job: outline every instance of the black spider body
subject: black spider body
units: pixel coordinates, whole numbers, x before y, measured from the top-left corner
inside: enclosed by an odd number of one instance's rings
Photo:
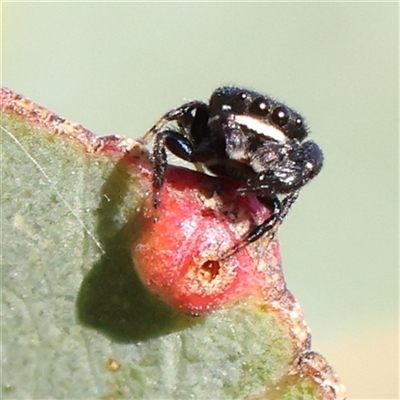
[[[166,113],[147,134],[145,140],[154,136],[154,171],[155,207],[159,206],[159,191],[163,184],[167,161],[166,148],[180,158],[204,167],[217,176],[227,177],[240,183],[239,195],[252,192],[266,205],[272,208],[272,216],[262,224],[254,227],[237,248],[256,240],[268,231],[272,239],[276,228],[286,215],[290,207],[297,198],[301,187],[320,172],[323,162],[323,154],[318,145],[311,141],[305,141],[308,131],[303,119],[297,112],[272,98],[250,90],[234,87],[222,87],[214,91],[208,104],[200,101],[192,101]]]

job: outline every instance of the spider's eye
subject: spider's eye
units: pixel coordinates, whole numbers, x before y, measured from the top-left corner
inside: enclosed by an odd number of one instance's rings
[[[277,106],[273,111],[271,117],[272,122],[276,125],[281,127],[285,125],[288,121],[289,117],[289,112],[286,107],[282,106]]]
[[[303,124],[303,119],[301,117],[297,117],[296,116],[295,121],[296,126],[301,127]]]
[[[239,97],[241,100],[245,100],[247,97],[247,93],[243,92],[242,91],[239,95]]]
[[[269,110],[269,105],[267,101],[263,98],[261,97],[256,99],[252,102],[252,103],[249,110],[251,114],[253,114],[259,116],[264,117],[268,114]]]

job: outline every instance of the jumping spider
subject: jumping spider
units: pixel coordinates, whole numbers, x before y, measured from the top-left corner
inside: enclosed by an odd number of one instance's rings
[[[314,141],[304,141],[308,133],[304,120],[297,112],[272,98],[250,90],[236,87],[221,87],[214,91],[208,104],[197,100],[189,102],[165,114],[150,130],[144,137],[145,143],[154,137],[154,146],[153,150],[154,164],[153,186],[154,190],[154,207],[159,208],[160,189],[163,185],[167,162],[166,149],[182,159],[203,167],[215,175],[232,179],[240,184],[238,194],[254,193],[262,203],[272,210],[271,216],[261,224],[254,226],[242,240],[229,254],[233,253],[239,248],[257,240],[267,232],[271,240],[276,230],[299,195],[300,188],[320,172],[323,162],[323,153]]]

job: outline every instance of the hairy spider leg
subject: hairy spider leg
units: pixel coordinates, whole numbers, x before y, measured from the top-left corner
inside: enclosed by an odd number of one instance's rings
[[[254,226],[244,238],[242,241],[246,244],[252,243],[258,239],[266,233],[272,233],[271,231],[280,220],[280,216],[282,212],[283,205],[277,196],[273,197],[257,197],[259,201],[271,210],[271,216],[264,221],[259,225]]]
[[[299,196],[300,190],[297,190],[287,195],[281,202],[276,196],[271,198],[265,197],[257,197],[261,203],[272,209],[271,216],[260,225],[254,226],[245,237],[221,258],[225,259],[235,254],[239,250],[249,244],[254,242],[260,238],[265,234],[268,233],[267,247],[274,238],[277,230],[287,215],[291,207]]]
[[[186,122],[190,118],[189,132],[182,127],[181,126],[179,131],[173,130],[162,131],[165,136],[164,143],[169,150],[178,157],[186,161],[193,163],[200,163],[209,157],[208,150],[205,152],[202,145],[204,142],[208,143],[209,139],[207,124],[208,124],[208,108],[206,104],[196,106],[194,116],[188,111],[184,116]]]
[[[171,110],[162,116],[153,126],[143,137],[142,140],[144,144],[149,143],[156,134],[169,122],[178,121],[184,117],[194,109],[201,107],[207,107],[206,103],[196,100],[186,103],[179,107]]]
[[[160,205],[160,191],[164,183],[167,164],[167,156],[165,148],[171,148],[171,151],[179,157],[188,161],[191,161],[193,150],[193,146],[189,139],[184,134],[171,130],[162,130],[169,122],[176,122],[182,131],[182,119],[189,119],[188,115],[194,110],[196,110],[196,114],[191,125],[194,126],[198,109],[204,110],[208,107],[205,103],[198,101],[192,101],[168,112],[147,132],[143,138],[143,142],[147,144],[154,136],[153,161],[154,165],[153,184],[153,205],[156,210]],[[158,220],[157,214],[153,219]],[[175,145],[176,142],[180,145]]]
[[[264,198],[258,198],[262,203],[268,206],[268,201],[270,208],[272,204],[272,213],[270,217],[260,225],[253,228],[249,233],[244,239],[245,243],[251,243],[257,240],[267,232],[271,241],[273,239],[277,230],[287,215],[290,209],[299,196],[300,190],[297,190],[289,194],[280,202],[276,196],[271,200],[267,198],[267,202],[265,202]]]

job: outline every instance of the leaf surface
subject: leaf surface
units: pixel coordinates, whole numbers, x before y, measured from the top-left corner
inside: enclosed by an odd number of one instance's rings
[[[2,342],[3,398],[126,398],[173,399],[201,398],[224,399],[251,398],[286,399],[325,399],[344,398],[343,389],[332,371],[320,356],[309,351],[309,335],[297,304],[288,291],[280,302],[261,307],[244,303],[220,309],[205,317],[195,318],[179,313],[153,296],[141,283],[132,264],[131,247],[142,230],[141,208],[149,189],[149,165],[141,151],[126,152],[127,140],[115,137],[97,138],[80,126],[66,121],[8,90],[2,89],[2,220]]]

